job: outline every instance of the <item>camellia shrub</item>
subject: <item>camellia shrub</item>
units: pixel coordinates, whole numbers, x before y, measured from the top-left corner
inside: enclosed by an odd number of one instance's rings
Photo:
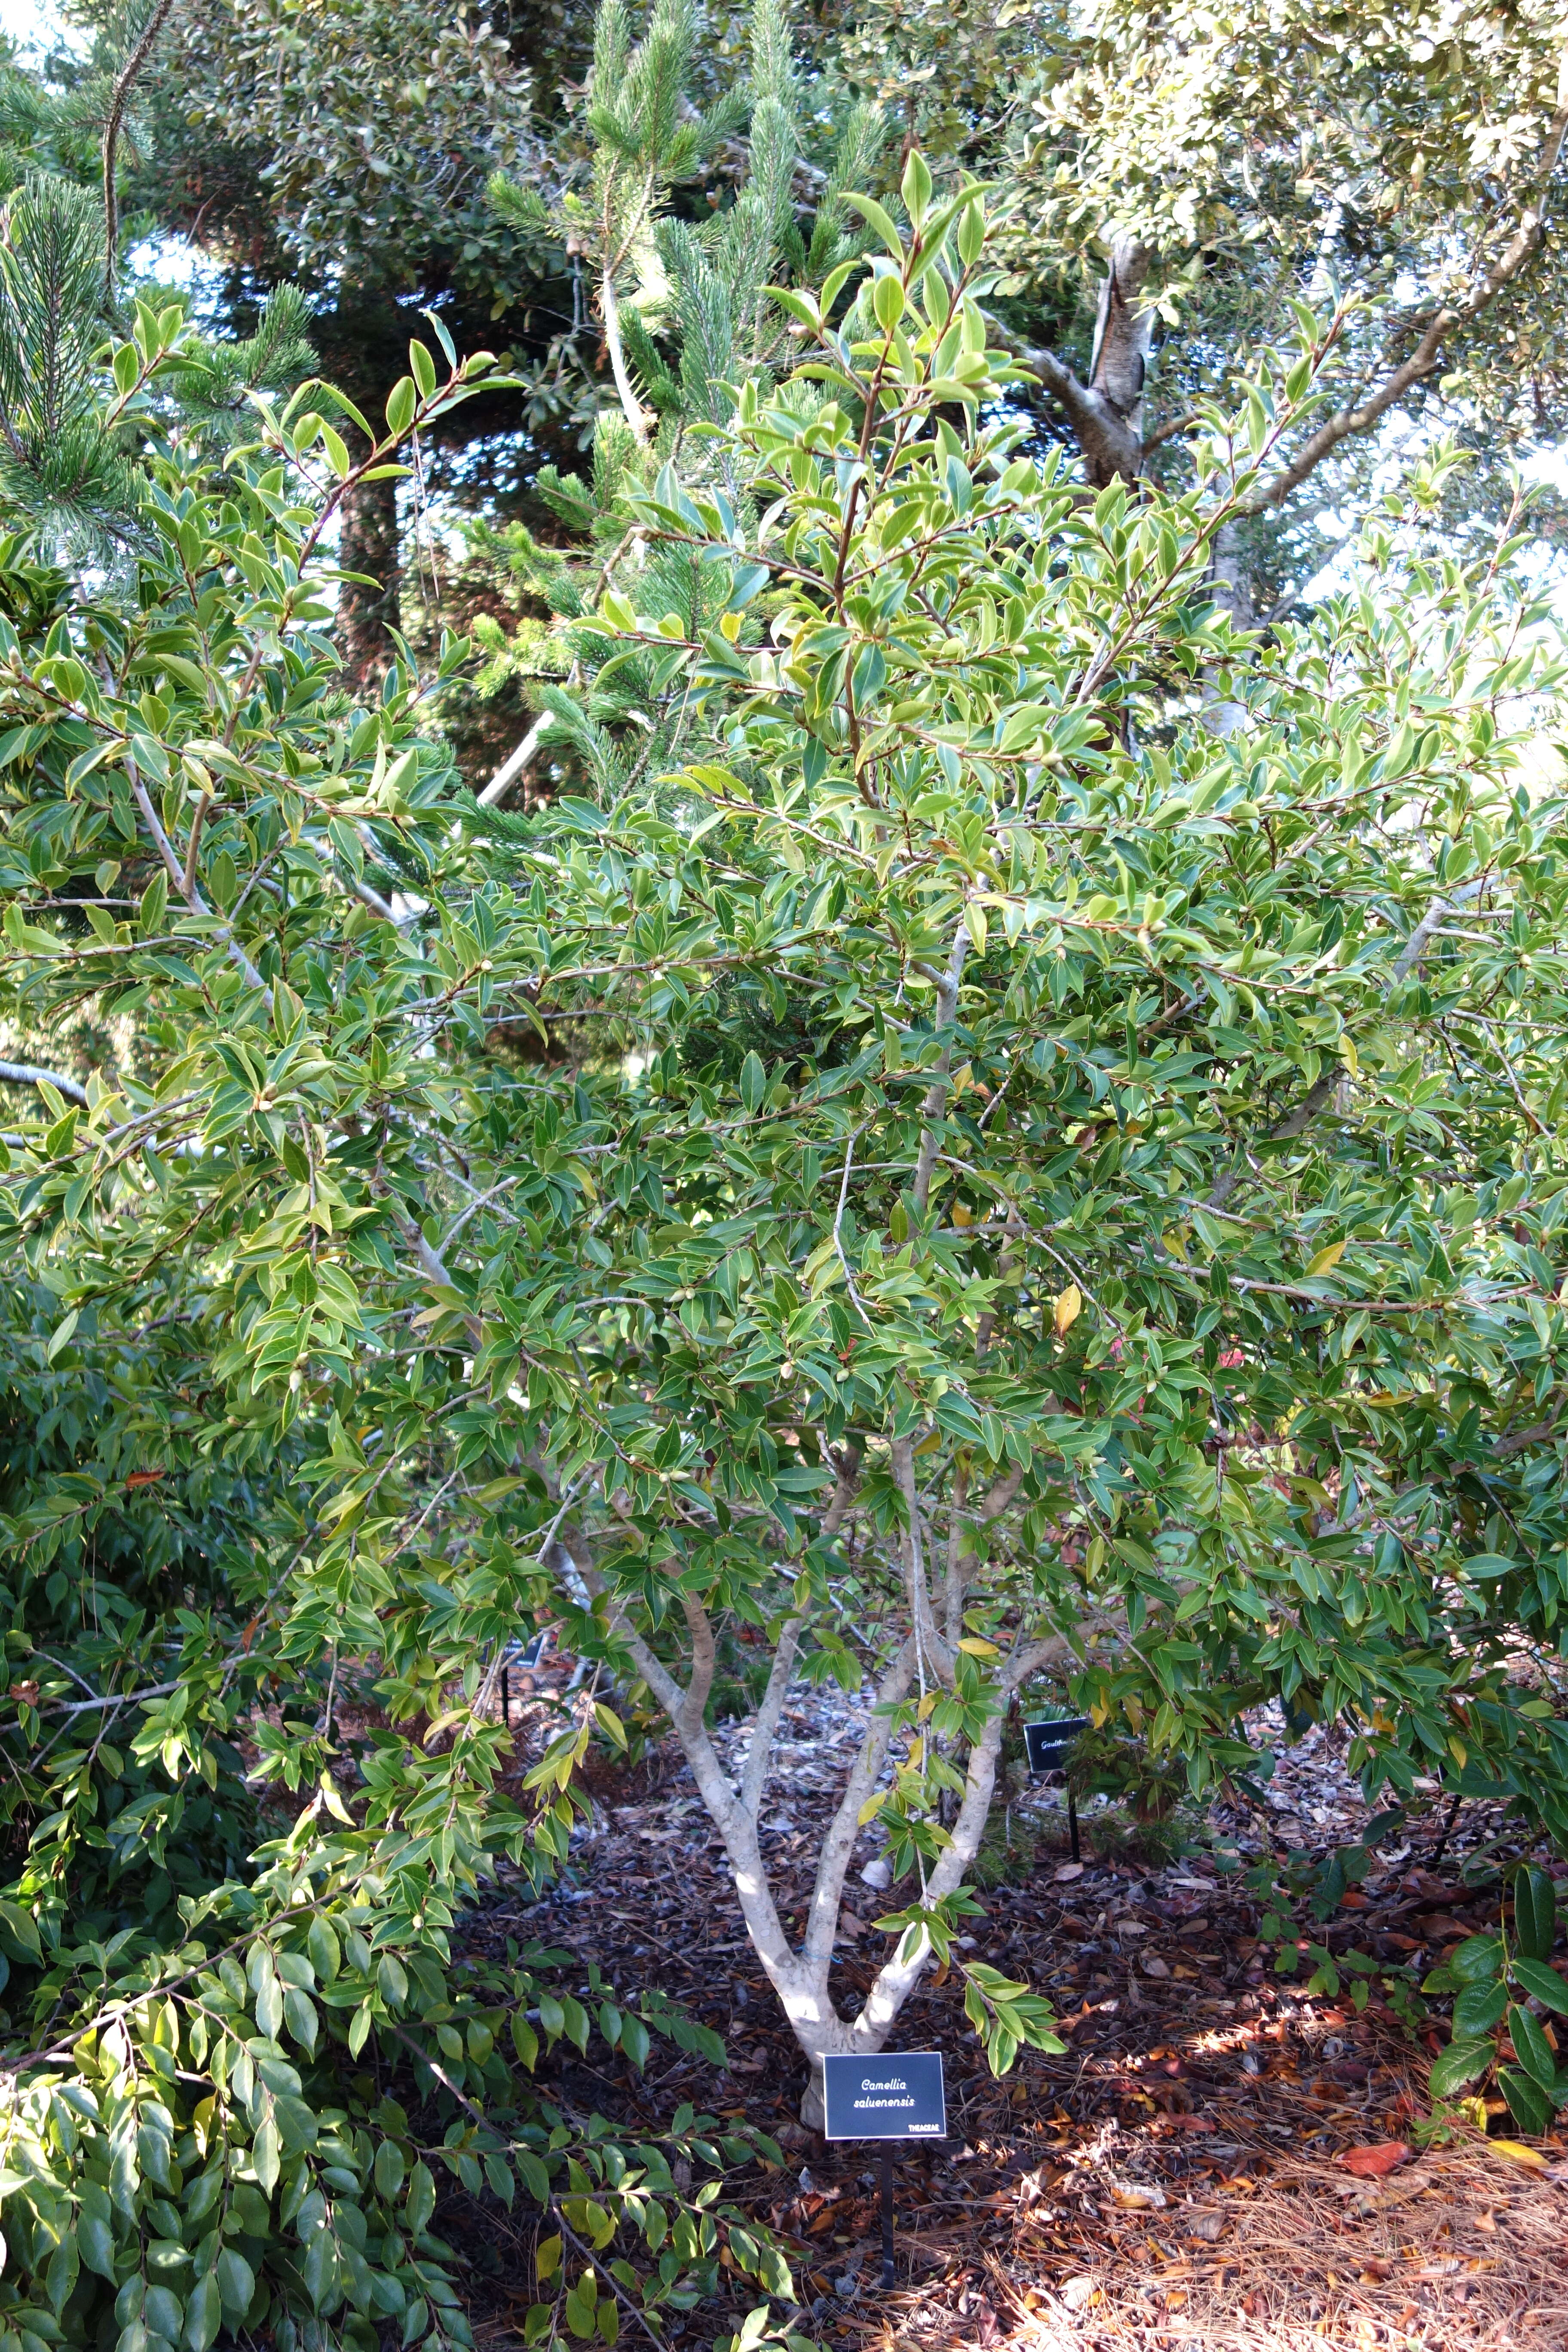
[[[108,570],[15,548],[5,580],[7,987],[17,1024],[60,1052],[18,1070],[5,1240],[35,1290],[36,1354],[85,1385],[145,1361],[150,1394],[92,1476],[120,1507],[135,1471],[261,1481],[268,1497],[210,1620],[181,1593],[134,1678],[86,1650],[92,1580],[68,1554],[74,1632],[51,1660],[29,1583],[5,1654],[47,1737],[84,1681],[166,1807],[221,1737],[301,1806],[291,1828],[177,1913],[185,1942],[119,1954],[76,1940],[63,1841],[109,1833],[102,1755],[47,1750],[5,1916],[27,1994],[12,2145],[26,2125],[28,2312],[78,2310],[37,2231],[79,2231],[75,2185],[104,2169],[108,2262],[132,2327],[154,2231],[195,2336],[240,2306],[223,2225],[181,2207],[159,2173],[253,2189],[279,2249],[268,2288],[301,2327],[433,2324],[409,2197],[418,2165],[510,2168],[574,2231],[575,2310],[700,2290],[714,2209],[642,2210],[653,2155],[530,2139],[492,2075],[501,2016],[460,2005],[447,1962],[457,1914],[501,1854],[566,1864],[587,1743],[623,1737],[616,1694],[662,1706],[731,1859],[738,1905],[811,2070],[825,2053],[879,2047],[931,1954],[952,1955],[994,2066],[1051,2034],[1047,2005],[956,1948],[1011,1695],[1044,1675],[1101,1727],[1135,1731],[1200,1794],[1247,1762],[1247,1712],[1268,1697],[1346,1726],[1367,1787],[1397,1796],[1434,1769],[1560,1834],[1568,1818],[1555,1669],[1562,1603],[1562,852],[1553,768],[1531,755],[1561,676],[1542,612],[1511,586],[1507,546],[1475,572],[1423,551],[1439,454],[1373,517],[1342,596],[1265,638],[1233,634],[1208,591],[1215,534],[1312,415],[1324,323],[1213,417],[1186,496],[1083,488],[1023,446],[987,325],[981,194],[940,205],[913,157],[900,222],[861,199],[882,252],[788,297],[803,365],[776,393],[742,386],[734,423],[692,468],[646,482],[587,629],[687,762],[503,824],[466,799],[420,727],[429,680],[401,663],[374,709],[342,697],[322,629],[322,521],[353,469],[318,387],[273,404],[221,467],[149,428],[140,527]],[[762,1824],[776,1728],[794,1681],[837,1682],[865,1711],[799,1931],[787,1932]],[[544,1613],[588,1665],[576,1715],[531,1774],[531,1810],[497,1793],[509,1740],[495,1701],[507,1643]],[[440,2146],[308,2092],[301,2059],[378,2038],[451,2101]],[[898,1876],[888,1953],[858,2016],[837,2013],[827,1979],[846,1874],[868,1837]],[[732,1780],[709,1720],[721,1646],[743,1628],[769,1668]],[[462,385],[419,349],[367,465]],[[768,2252],[726,2220],[731,2256],[782,2294]],[[154,400],[156,321],[120,367]],[[691,595],[649,612],[637,587],[684,571]],[[57,1551],[84,1531],[43,1474]],[[92,1063],[73,1038],[132,1038]]]

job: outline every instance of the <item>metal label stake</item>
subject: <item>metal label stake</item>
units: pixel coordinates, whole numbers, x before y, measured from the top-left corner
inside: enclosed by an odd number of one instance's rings
[[[1091,1727],[1088,1717],[1065,1717],[1025,1722],[1024,1728],[1028,1767],[1032,1776],[1038,1777],[1065,1769],[1067,1755],[1074,1740]],[[1071,1857],[1075,1864],[1080,1860],[1079,1832],[1075,1798],[1069,1785],[1066,1792]]]
[[[883,2053],[868,2056],[828,2053],[824,2059],[824,2136],[829,2140],[880,2141],[881,2284],[885,2292],[895,2286],[893,2155],[889,2142],[946,2138],[946,2119],[942,2061],[939,2052]]]

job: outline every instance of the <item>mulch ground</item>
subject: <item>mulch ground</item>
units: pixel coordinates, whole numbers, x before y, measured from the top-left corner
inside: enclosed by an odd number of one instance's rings
[[[595,1820],[564,1881],[535,1905],[501,1887],[470,1927],[477,1947],[539,1938],[597,1964],[624,1997],[655,1985],[725,2038],[725,2071],[657,2042],[646,2077],[558,2053],[552,2071],[563,2099],[642,2136],[683,2102],[756,2125],[780,2141],[787,2164],[732,2179],[726,2192],[770,2222],[790,2247],[804,2305],[794,2324],[822,2340],[855,2347],[1030,2345],[1047,2352],[1193,2345],[1259,2352],[1321,2345],[1562,2349],[1568,2342],[1568,2163],[1560,2139],[1534,2143],[1532,2165],[1507,2156],[1478,2133],[1420,2148],[1427,2051],[1376,1994],[1362,2013],[1276,1976],[1252,1900],[1200,1850],[1158,1867],[1141,1864],[1090,1814],[1079,1868],[1067,1862],[1054,1801],[1036,1802],[1030,1874],[987,1895],[972,1954],[1050,1994],[1064,2021],[1065,2054],[1024,2053],[1011,2075],[994,2081],[962,2014],[963,1978],[939,1973],[921,1986],[900,2018],[898,2044],[944,2053],[950,2137],[898,2165],[895,2289],[881,2291],[879,2193],[872,2150],[826,2144],[796,2121],[804,2066],[745,1937],[722,1852],[678,1754],[659,1752],[631,1774],[598,1774]],[[1426,1969],[1458,1937],[1496,1926],[1500,1819],[1448,1819],[1436,1808],[1402,1833],[1316,1939]],[[786,1727],[768,1850],[784,1911],[803,1909],[815,1831],[856,1725],[840,1700],[806,1699]],[[1357,1835],[1365,1811],[1323,1734],[1282,1755],[1267,1810],[1217,1817],[1211,1826],[1248,1861],[1287,1844],[1328,1850]],[[487,2347],[513,2336],[531,2301],[531,2229],[518,2217],[453,2217],[458,2235],[486,2249],[475,2274],[475,2322]],[[889,1900],[851,1876],[849,1930],[834,1964],[834,1997],[851,2014],[888,1946],[868,1921]],[[733,2318],[711,2304],[668,2330],[671,2342],[707,2346]],[[1358,2177],[1344,2158],[1393,2141],[1415,2145],[1385,2178]]]

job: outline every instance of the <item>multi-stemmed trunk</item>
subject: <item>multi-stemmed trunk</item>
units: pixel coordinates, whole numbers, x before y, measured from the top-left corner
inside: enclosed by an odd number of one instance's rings
[[[881,1778],[895,1729],[893,1710],[909,1696],[922,1669],[929,1679],[951,1683],[956,1643],[913,1626],[881,1675],[868,1725],[820,1846],[804,1935],[793,1946],[784,1929],[762,1853],[760,1825],[778,1728],[796,1660],[803,1621],[789,1619],[782,1631],[767,1687],[752,1724],[750,1747],[738,1786],[727,1777],[704,1719],[715,1664],[714,1631],[700,1602],[682,1595],[692,1663],[684,1688],[640,1637],[621,1627],[634,1661],[670,1721],[708,1811],[723,1840],[745,1927],[810,2069],[801,2117],[815,2128],[822,2123],[822,2060],[826,2054],[880,2051],[931,1957],[926,1936],[902,1939],[881,1967],[856,2016],[840,2016],[828,1987],[845,1886],[866,1805]],[[936,1903],[958,1888],[978,1850],[992,1802],[1007,1703],[1021,1683],[1067,1654],[1066,1641],[1052,1637],[1016,1648],[997,1676],[996,1708],[969,1752],[963,1796],[948,1843],[925,1875],[925,1899]],[[604,1590],[574,1530],[564,1530],[560,1567],[574,1569],[595,1599]],[[856,1465],[846,1462],[824,1528],[831,1534],[854,1498]],[[955,1623],[962,1613],[963,1580],[956,1532],[952,1541],[947,1615]],[[1011,1501],[1020,1479],[1010,1474],[973,1517],[977,1530]],[[919,1537],[904,1539],[905,1568],[924,1586]]]

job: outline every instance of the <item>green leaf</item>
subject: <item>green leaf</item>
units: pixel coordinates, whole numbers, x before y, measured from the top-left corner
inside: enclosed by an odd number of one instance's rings
[[[316,2231],[307,2244],[300,2266],[300,2272],[313,2307],[319,2311],[335,2293],[338,2285],[338,2268],[336,2242],[330,2230],[323,2226]]]
[[[1456,1999],[1453,2014],[1455,2033],[1468,2038],[1489,2032],[1500,2022],[1508,2005],[1507,1986],[1499,1979],[1489,1983],[1467,1985]]]
[[[889,214],[874,198],[847,191],[845,200],[858,211],[882,241],[888,252],[901,263],[904,257],[904,248],[898,230]]]
[[[93,2217],[84,2212],[77,2221],[76,2239],[82,2266],[112,2283],[115,2277],[113,2232],[107,2217]]]
[[[220,2252],[214,2270],[224,2312],[232,2325],[239,2324],[248,2311],[255,2295],[255,2278],[250,2264],[239,2252],[229,2245]]]
[[[1531,2076],[1515,2068],[1505,2067],[1500,2070],[1498,2082],[1513,2119],[1521,2130],[1535,2135],[1542,2134],[1550,2128],[1554,2112],[1553,2101]]]
[[[311,1921],[307,1937],[307,1948],[316,1977],[322,1985],[331,1983],[337,1976],[341,1964],[341,1953],[336,1933],[325,1918],[318,1917]]]
[[[1494,1936],[1476,1936],[1464,1940],[1447,1956],[1446,1964],[1458,1983],[1471,1985],[1497,1976],[1503,1964],[1503,1947],[1500,1937]]]
[[[1550,2093],[1556,2083],[1557,2071],[1555,2056],[1540,2024],[1531,2013],[1521,2006],[1513,2006],[1508,2011],[1508,2030],[1518,2060],[1526,2072]]]
[[[279,2132],[274,2117],[269,2114],[258,2131],[252,2146],[252,2160],[257,2179],[266,2195],[269,2196],[277,2184],[280,2168],[280,2147]]]
[[[918,232],[929,207],[932,188],[931,174],[919,148],[911,148],[900,187],[906,212]]]
[[[890,273],[882,273],[875,278],[871,292],[872,309],[879,325],[889,334],[896,329],[905,309],[905,294],[900,279]]]
[[[1516,1948],[1521,1957],[1542,1963],[1550,1959],[1556,1935],[1556,1896],[1554,1882],[1545,1871],[1532,1865],[1517,1872],[1512,1886]]]
[[[1432,2063],[1429,2076],[1430,2088],[1434,2095],[1440,2098],[1451,2097],[1465,2085],[1491,2069],[1495,2055],[1494,2044],[1489,2040],[1460,2040],[1457,2038]]]
[[[650,2039],[647,2028],[639,2018],[623,2013],[619,2042],[622,2052],[640,2073],[646,2067],[650,2047]]]
[[[424,2159],[419,2159],[412,2167],[405,2205],[405,2221],[410,2235],[417,2241],[426,2228],[435,2210],[435,2192],[433,2177]]]
[[[195,2283],[186,2304],[183,2342],[186,2352],[205,2352],[216,2338],[222,2322],[222,2305],[219,2280],[210,2272]]]
[[[1511,1961],[1510,1973],[1513,1980],[1525,1993],[1537,1999],[1558,2014],[1568,2015],[1568,1985],[1556,1970],[1537,1960],[1524,1958],[1516,1958]]]
[[[37,1927],[31,1914],[9,1900],[0,1900],[0,1928],[25,1958],[37,1963],[42,1957]]]
[[[416,413],[418,398],[411,377],[404,376],[397,381],[386,400],[385,414],[388,434],[395,441],[400,441],[409,429]]]

